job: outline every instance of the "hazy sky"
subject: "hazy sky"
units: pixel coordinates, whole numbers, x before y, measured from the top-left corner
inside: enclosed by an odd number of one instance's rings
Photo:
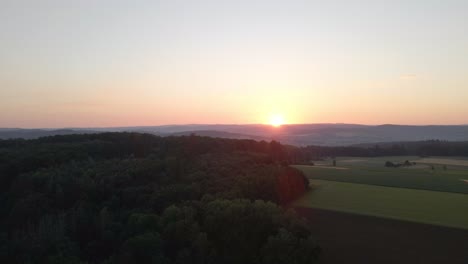
[[[265,123],[272,114],[283,115],[287,123],[337,122],[374,124],[389,123],[412,124],[468,124],[468,1],[432,0],[353,1],[273,0],[240,0],[232,1],[210,0],[124,1],[74,0],[40,1],[0,0],[0,127],[49,127],[146,125],[200,123]]]

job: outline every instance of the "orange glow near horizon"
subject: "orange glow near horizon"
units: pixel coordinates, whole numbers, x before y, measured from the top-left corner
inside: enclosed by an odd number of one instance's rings
[[[64,8],[62,1],[43,1],[39,13],[37,5],[24,3],[42,1],[8,1],[8,7],[0,10],[0,30],[0,128],[82,128],[200,124],[263,124],[278,132],[287,125],[296,124],[324,123],[426,125],[447,125],[468,124],[468,48],[468,26],[466,13],[468,1],[448,0],[429,5],[424,1],[392,1],[388,8],[365,1],[342,1],[350,4],[337,4],[332,1],[147,1],[123,1],[111,6],[105,1],[73,1],[74,5]],[[415,17],[407,9],[424,10],[424,16]]]
[[[273,126],[274,127],[279,127],[285,123],[284,117],[283,116],[278,114],[273,114],[275,115],[271,115],[269,120],[269,124]]]

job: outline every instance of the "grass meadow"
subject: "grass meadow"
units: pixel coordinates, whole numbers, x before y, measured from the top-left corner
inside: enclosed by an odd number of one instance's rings
[[[377,158],[338,158],[336,167],[331,166],[331,160],[317,162],[315,166],[299,165],[294,166],[303,171],[311,181],[311,190],[293,204],[297,207],[315,208],[382,217],[443,226],[468,229],[468,166],[465,166],[467,159],[455,158],[383,157]],[[389,168],[384,166],[386,161],[401,163],[406,160],[416,162],[416,165],[407,167]]]
[[[294,205],[300,207],[308,207],[332,210],[404,220],[437,225],[468,229],[468,195],[464,194],[410,189],[368,185],[320,180],[311,180],[312,190],[300,199],[296,201]]]
[[[444,161],[451,164],[444,164],[422,163],[429,159],[414,157],[381,157],[377,158],[344,158],[338,159],[336,168],[330,166],[331,161],[323,161],[314,166],[300,165],[294,166],[303,171],[309,178],[343,182],[375,185],[393,187],[417,189],[447,192],[452,192],[468,194],[468,167],[459,165],[465,163],[465,160],[453,159],[439,159],[433,158],[428,160],[440,162]],[[390,168],[384,166],[385,161],[399,162],[403,162],[406,160],[415,161],[416,165],[408,167]],[[434,170],[430,169],[434,165]]]

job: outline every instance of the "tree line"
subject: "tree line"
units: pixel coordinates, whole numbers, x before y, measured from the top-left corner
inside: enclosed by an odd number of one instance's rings
[[[360,157],[371,157],[394,156],[468,156],[468,142],[455,142],[436,140],[426,140],[428,141],[405,142],[390,143],[368,144],[353,146],[332,147],[330,146],[310,146],[298,148],[290,147],[289,156],[291,162],[299,163],[304,161],[317,160],[326,157],[351,156]]]

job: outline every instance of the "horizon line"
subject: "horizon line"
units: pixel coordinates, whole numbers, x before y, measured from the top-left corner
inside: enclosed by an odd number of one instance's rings
[[[89,126],[55,127],[0,127],[0,129],[28,129],[49,130],[72,129],[111,129],[134,128],[143,128],[160,127],[195,126],[271,126],[270,124],[264,123],[187,123],[183,124],[173,124],[151,125],[139,125],[117,126]],[[347,125],[376,127],[379,126],[414,126],[418,127],[431,126],[468,126],[468,122],[467,124],[399,124],[393,123],[371,124],[347,123],[339,122],[335,123],[329,122],[324,123],[296,123],[284,124],[280,127],[294,126],[307,125]]]

